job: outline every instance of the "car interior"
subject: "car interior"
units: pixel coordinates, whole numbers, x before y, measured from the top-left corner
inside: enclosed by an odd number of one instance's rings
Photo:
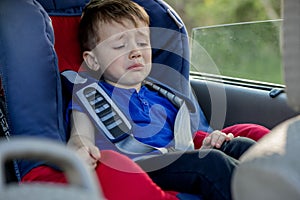
[[[253,199],[264,199],[268,200],[275,199],[299,199],[300,194],[299,181],[299,160],[297,154],[299,151],[299,114],[279,124],[273,129],[271,133],[262,138],[255,146],[245,153],[241,159],[241,163],[235,173],[232,184],[232,188],[234,199],[248,200]],[[299,112],[299,88],[298,86],[300,78],[299,67],[299,51],[298,47],[299,43],[299,28],[297,25],[300,17],[299,13],[300,3],[293,1],[284,1],[283,48],[284,77],[285,81],[287,98],[287,103],[294,111]]]
[[[0,74],[2,87],[0,116],[2,128],[1,133],[3,140],[0,144],[0,163],[6,167],[0,169],[5,176],[0,176],[0,198],[8,199],[16,199],[16,192],[21,192],[22,188],[14,187],[9,191],[6,186],[19,181],[19,172],[14,159],[25,158],[23,159],[35,158],[40,160],[45,156],[51,157],[55,163],[66,159],[66,166],[78,171],[79,177],[72,179],[75,185],[79,185],[92,191],[87,194],[75,196],[74,188],[64,192],[59,187],[35,185],[37,193],[44,192],[50,194],[56,191],[62,193],[58,199],[87,199],[87,195],[91,199],[104,199],[100,191],[95,192],[95,183],[83,167],[66,149],[62,147],[68,138],[66,129],[67,125],[63,119],[65,104],[71,98],[61,73],[68,70],[76,71],[81,70],[82,61],[77,35],[78,26],[83,7],[89,0],[23,0],[19,1],[1,0],[0,5]],[[257,180],[253,174],[258,173],[260,178],[265,174],[268,185],[275,181],[267,179],[292,163],[288,162],[270,174],[264,166],[271,169],[275,158],[267,154],[262,155],[258,152],[267,151],[265,147],[276,133],[288,137],[284,129],[276,129],[278,125],[299,115],[299,70],[297,66],[299,52],[297,45],[299,30],[295,30],[294,24],[284,20],[284,47],[285,86],[204,73],[190,72],[190,56],[194,54],[190,50],[188,38],[183,21],[173,9],[162,0],[145,1],[141,0],[133,0],[139,4],[145,7],[151,19],[150,25],[155,28],[171,29],[171,31],[153,33],[151,37],[154,66],[150,76],[157,77],[165,85],[174,88],[177,92],[189,97],[193,93],[200,106],[202,114],[212,128],[217,129],[240,123],[253,123],[263,125],[275,132],[258,142],[257,148],[250,152],[245,157],[233,183],[233,191],[236,199],[270,199],[272,187],[264,193],[262,180]],[[288,1],[284,1],[284,19],[293,19],[294,15],[299,16],[300,3]],[[292,188],[282,186],[293,179],[293,175],[300,175],[296,166],[291,172],[275,179],[283,182],[275,188],[281,188],[286,198],[289,194],[286,190]],[[29,141],[25,138],[18,140],[19,136],[33,136],[42,139],[50,139],[59,143],[51,144],[44,140]],[[180,194],[179,199],[186,200],[202,200],[201,196],[186,194]],[[163,72],[161,66],[168,66],[177,72],[178,77],[171,77],[165,76],[169,69]],[[291,199],[297,199],[300,195],[300,189],[294,185]],[[29,187],[24,189],[24,196],[29,194],[28,198],[34,199]],[[287,159],[292,159],[293,163],[298,163],[292,153]],[[294,142],[299,139],[294,128],[291,135],[295,135]],[[60,151],[64,155],[69,153],[71,158],[61,157]],[[274,147],[282,147],[281,143],[274,142]],[[285,154],[281,152],[281,157],[275,159],[286,159]],[[253,190],[257,191],[257,198],[253,197]],[[46,149],[55,149],[47,155]],[[272,199],[280,199],[281,197],[272,195]],[[269,154],[279,154],[276,149]],[[249,184],[245,183],[244,179],[249,179]],[[9,195],[4,198],[1,193]],[[298,179],[292,183],[299,183]],[[290,121],[284,126],[289,126]],[[298,146],[294,143],[291,147]],[[257,159],[263,157],[268,159]],[[20,148],[11,148],[16,146]]]

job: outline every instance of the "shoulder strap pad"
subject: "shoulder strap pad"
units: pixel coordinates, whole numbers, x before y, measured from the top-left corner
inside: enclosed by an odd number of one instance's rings
[[[135,139],[131,132],[132,127],[130,123],[126,117],[118,107],[100,86],[97,82],[92,82],[80,76],[76,72],[68,70],[62,73],[62,74],[70,83],[75,85],[75,91],[73,92],[78,101],[86,111],[89,116],[94,123],[97,129],[99,130],[121,151],[128,154],[144,154],[152,152],[157,152],[158,154],[162,154],[168,152],[168,150],[164,148],[160,148],[154,147],[150,145],[145,144]]]

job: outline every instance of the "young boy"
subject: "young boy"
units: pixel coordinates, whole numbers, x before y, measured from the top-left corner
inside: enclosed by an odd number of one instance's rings
[[[226,134],[220,131],[214,131],[205,138],[199,151],[194,151],[191,137],[186,134],[187,141],[184,148],[189,151],[178,150],[176,145],[175,122],[178,114],[184,106],[181,101],[181,107],[176,107],[159,89],[145,81],[151,70],[151,54],[149,17],[143,8],[129,0],[96,0],[90,2],[85,9],[80,24],[80,41],[84,60],[88,71],[83,73],[85,77],[97,83],[113,100],[131,123],[130,136],[134,137],[135,144],[141,143],[154,149],[149,158],[145,158],[143,153],[139,153],[138,146],[132,145],[130,152],[114,145],[101,130],[96,127],[81,104],[76,100],[72,101],[69,107],[72,111],[70,119],[71,123],[71,133],[68,145],[76,151],[85,162],[89,164],[92,168],[96,168],[102,155],[100,151],[110,149],[123,153],[135,160],[148,174],[154,182],[164,190],[170,190],[201,195],[205,199],[231,199],[230,189],[232,173],[239,162],[239,158],[255,141],[242,137],[234,138],[232,133]],[[185,132],[190,133],[189,126],[187,126]],[[126,170],[121,167],[115,170]]]

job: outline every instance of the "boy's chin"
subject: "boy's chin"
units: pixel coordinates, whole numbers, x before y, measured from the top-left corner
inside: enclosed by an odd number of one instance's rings
[[[133,85],[141,83],[145,80],[147,76],[146,76],[143,74],[136,74],[133,76],[129,76],[120,81],[121,82],[129,84],[133,84]]]

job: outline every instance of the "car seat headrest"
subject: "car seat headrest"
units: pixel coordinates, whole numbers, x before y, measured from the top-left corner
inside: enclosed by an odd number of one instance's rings
[[[150,76],[163,82],[170,87],[179,89],[180,92],[189,91],[187,86],[189,77],[189,55],[188,36],[183,22],[173,9],[164,2],[151,0],[152,1],[134,0],[137,3],[144,7],[150,17],[151,37],[152,53],[153,69]],[[77,33],[78,25],[80,18],[80,14],[67,11],[50,10],[49,14],[52,20],[55,36],[55,47],[58,57],[60,71],[68,70],[69,69],[77,71],[82,63],[83,59],[80,53],[79,44]],[[184,81],[173,81],[175,80],[174,76],[164,76],[172,70],[179,76],[183,76],[179,79]],[[81,0],[81,2],[75,6],[80,6],[85,4],[87,0]],[[64,7],[70,9],[73,4]],[[65,2],[67,5],[68,1]]]
[[[78,71],[83,61],[82,55],[81,54],[80,47],[78,39],[78,28],[79,24],[80,16],[65,17],[63,16],[50,16],[52,20],[52,23],[54,31],[55,38],[55,42],[54,46],[57,54],[59,70],[61,71],[70,70]]]
[[[82,8],[86,5],[85,4],[89,2],[89,0],[37,0],[44,8],[48,13],[59,13],[59,11],[64,10],[72,9],[77,8]],[[69,14],[71,13],[69,12],[68,12]],[[63,13],[62,11],[61,13]]]

